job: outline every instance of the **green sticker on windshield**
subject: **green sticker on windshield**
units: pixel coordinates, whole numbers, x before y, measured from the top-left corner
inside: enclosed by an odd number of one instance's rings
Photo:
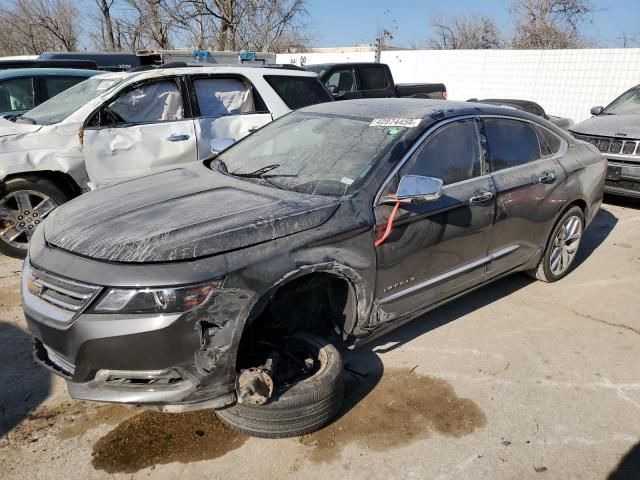
[[[400,133],[402,131],[398,128],[390,128],[387,133],[389,135],[396,135]]]

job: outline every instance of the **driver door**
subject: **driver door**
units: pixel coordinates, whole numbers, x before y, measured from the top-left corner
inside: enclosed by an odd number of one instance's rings
[[[93,188],[119,182],[128,178],[150,174],[177,165],[197,160],[196,139],[194,121],[185,114],[184,90],[178,78],[163,78],[134,85],[122,91],[103,105],[89,121],[84,129],[83,146],[86,168]]]
[[[488,262],[488,250],[495,209],[495,193],[490,176],[486,174],[483,151],[479,141],[477,119],[465,119],[446,124],[431,134],[400,169],[383,193],[396,193],[399,179],[406,174],[440,178],[444,184],[440,199],[400,205],[389,237],[377,249],[377,273],[375,298],[379,309],[379,323],[391,321],[409,315],[482,282],[485,277],[485,267]],[[383,230],[387,223],[392,206],[380,204],[375,207],[377,231]]]

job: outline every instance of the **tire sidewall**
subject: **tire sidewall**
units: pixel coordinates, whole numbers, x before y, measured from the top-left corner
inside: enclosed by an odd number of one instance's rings
[[[563,278],[574,269],[577,253],[573,258],[570,265],[564,272],[559,275],[554,274],[551,270],[550,259],[551,253],[553,249],[553,243],[560,229],[567,219],[572,216],[576,216],[580,219],[583,233],[584,233],[585,223],[583,211],[579,207],[574,206],[565,213],[556,224],[549,238],[546,250],[543,259],[543,267],[546,278],[553,282]],[[581,242],[578,249],[578,252],[581,244]],[[580,240],[582,243],[582,238]]]

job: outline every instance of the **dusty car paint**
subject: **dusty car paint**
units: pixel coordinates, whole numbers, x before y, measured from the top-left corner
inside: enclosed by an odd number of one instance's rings
[[[547,122],[527,114],[501,108],[464,103],[393,99],[343,102],[312,107],[303,111],[374,118],[419,118],[421,123],[399,138],[357,189],[340,197],[300,194],[251,183],[196,164],[90,193],[59,208],[35,233],[24,269],[22,294],[25,316],[36,342],[36,359],[68,380],[71,395],[77,398],[152,404],[164,409],[219,408],[234,401],[237,354],[243,335],[286,288],[315,279],[347,286],[342,295],[331,300],[340,303],[333,327],[350,346],[367,341],[465,292],[508,273],[535,267],[556,221],[570,205],[581,205],[587,225],[596,216],[602,197],[604,160],[592,147],[571,137]],[[435,202],[402,205],[391,236],[378,248],[374,247],[376,226],[386,223],[390,206],[379,201],[405,159],[444,124],[463,118],[480,119],[493,116],[514,118],[544,126],[565,142],[561,155],[447,186]],[[95,314],[90,309],[95,296],[76,313],[64,312],[47,302],[28,283],[44,271],[62,285],[85,284],[98,289],[124,287],[155,288],[197,284],[214,280],[222,283],[207,301],[186,314]],[[181,377],[172,387],[108,382],[109,376],[124,377],[135,372],[152,376],[170,370]],[[467,198],[479,188],[487,188],[495,195],[484,204],[470,205]],[[549,161],[558,176],[554,183],[542,185],[536,180]],[[320,294],[293,291],[304,299],[280,312],[295,312]],[[71,225],[78,214],[88,219],[84,223]]]

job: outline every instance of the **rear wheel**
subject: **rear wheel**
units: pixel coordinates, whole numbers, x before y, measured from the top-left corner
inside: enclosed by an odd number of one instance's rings
[[[0,200],[0,252],[15,258],[22,258],[26,256],[29,242],[35,230],[47,216],[55,208],[68,200],[68,196],[49,179],[14,178],[6,182],[4,191]]]
[[[566,276],[570,271],[574,263],[580,245],[584,227],[584,216],[582,211],[579,207],[575,206],[567,211],[561,218],[556,225],[552,233],[547,245],[543,256],[536,268],[528,272],[530,276],[546,282],[554,282]]]
[[[278,382],[278,375],[274,375],[273,392],[268,400],[262,405],[254,405],[250,399],[227,408],[215,411],[218,418],[229,427],[244,434],[266,438],[280,438],[304,435],[319,429],[328,423],[337,413],[341,406],[344,394],[343,366],[340,353],[335,346],[318,336],[306,333],[298,333],[287,338],[287,345],[292,346],[291,351],[301,355],[302,364],[310,368],[308,374],[289,382]]]

